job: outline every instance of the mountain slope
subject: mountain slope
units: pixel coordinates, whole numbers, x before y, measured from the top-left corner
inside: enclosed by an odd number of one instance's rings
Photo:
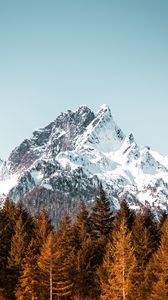
[[[117,208],[121,198],[126,197],[132,207],[140,207],[144,205],[149,205],[156,209],[167,209],[168,189],[168,157],[163,157],[159,154],[147,148],[140,149],[131,133],[128,138],[116,124],[107,105],[103,105],[96,115],[86,106],[82,106],[75,112],[69,110],[56,118],[57,119],[44,128],[36,130],[30,139],[26,139],[17,147],[12,152],[7,161],[1,163],[0,168],[0,196],[9,196],[16,201],[22,198],[30,200],[34,192],[40,190],[42,200],[41,190],[45,190],[49,193],[59,194],[59,199],[80,199],[87,201],[92,200],[95,196],[100,183],[101,182],[108,195],[113,196],[112,205]],[[53,196],[52,201],[44,202],[46,206],[53,207]]]

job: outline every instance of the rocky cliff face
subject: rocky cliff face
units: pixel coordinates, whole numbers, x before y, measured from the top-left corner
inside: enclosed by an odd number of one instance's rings
[[[55,199],[53,195],[59,195],[60,202],[64,199],[62,206],[64,208],[66,202],[75,199],[81,199],[85,201],[90,201],[95,198],[100,181],[111,199],[113,207],[118,207],[121,198],[126,197],[132,207],[138,208],[145,205],[149,205],[154,209],[167,209],[168,189],[168,157],[164,157],[146,147],[142,149],[138,146],[132,134],[126,136],[114,121],[109,108],[104,104],[96,114],[91,111],[87,106],[82,106],[75,112],[69,110],[65,113],[58,116],[55,121],[44,128],[36,130],[30,139],[26,139],[16,148],[12,152],[7,161],[0,163],[0,197],[10,196],[13,200],[17,201],[22,198],[30,204],[33,200],[32,195],[36,194],[36,200],[39,190],[41,202],[39,207],[46,206],[53,210]],[[35,210],[40,203],[37,199],[36,203],[32,204]],[[53,196],[48,196],[48,200],[44,199],[46,193]]]
[[[30,139],[26,139],[16,148],[12,152],[7,162],[10,173],[15,173],[24,170],[28,168],[38,159],[42,157],[49,158],[47,159],[55,158],[59,152],[69,150],[73,150],[75,146],[75,140],[83,133],[86,128],[94,118],[94,114],[88,107],[82,106],[75,112],[69,111],[58,116],[56,120],[44,128],[34,131],[32,136]]]

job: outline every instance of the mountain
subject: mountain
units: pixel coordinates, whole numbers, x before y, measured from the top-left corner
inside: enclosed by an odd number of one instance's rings
[[[33,210],[46,206],[53,215],[55,210],[59,211],[62,209],[75,207],[75,203],[81,200],[88,202],[92,201],[95,197],[101,182],[115,209],[119,207],[119,203],[124,196],[132,207],[137,208],[147,205],[156,210],[163,209],[167,210],[168,206],[167,202],[168,196],[168,157],[163,157],[158,153],[153,151],[148,147],[140,148],[137,144],[132,134],[126,136],[121,129],[117,126],[107,105],[103,105],[96,114],[90,110],[87,106],[80,106],[76,112],[69,110],[65,113],[61,113],[55,120],[45,127],[34,131],[30,139],[26,139],[17,147],[12,152],[7,160],[0,163],[0,198],[4,199],[7,195],[15,201],[22,199]]]

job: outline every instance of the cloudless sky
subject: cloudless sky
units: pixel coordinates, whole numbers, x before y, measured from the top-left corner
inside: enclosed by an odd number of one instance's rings
[[[6,158],[12,149],[16,146],[25,138],[30,137],[33,130],[46,125],[57,117],[59,113],[68,109],[76,110],[79,105],[86,104],[96,112],[103,103],[108,103],[116,122],[126,134],[133,133],[138,145],[147,145],[163,154],[168,154],[168,17],[168,0],[162,0],[13,0],[0,0],[0,157]]]

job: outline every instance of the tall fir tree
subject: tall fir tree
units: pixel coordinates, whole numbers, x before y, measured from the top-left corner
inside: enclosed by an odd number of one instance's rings
[[[72,226],[72,232],[74,239],[74,251],[76,251],[81,248],[80,247],[85,236],[89,234],[90,232],[89,219],[89,215],[88,211],[84,202],[82,202],[80,206],[74,222]]]
[[[9,285],[8,294],[11,300],[15,299],[14,292],[18,279],[21,268],[22,263],[25,256],[26,251],[31,238],[28,234],[25,229],[25,224],[22,219],[22,218],[21,214],[16,222],[14,230],[15,232],[11,240],[11,247],[8,258],[8,272],[7,277]]]
[[[39,291],[38,284],[38,280],[39,274],[37,264],[37,260],[39,256],[42,247],[46,240],[49,233],[51,232],[52,228],[51,222],[44,208],[39,214],[34,216],[33,222],[33,226],[30,228],[33,228],[32,235],[33,236],[28,248],[26,255],[21,265],[21,270],[20,274],[19,281],[16,288],[16,296],[18,300],[25,299],[39,299],[43,297],[42,293]],[[26,215],[26,211],[22,211],[22,203],[18,204],[17,214],[19,215],[19,211],[21,210],[21,216],[25,221],[25,225],[29,224],[25,219]],[[29,227],[26,226],[27,230]],[[30,232],[27,233],[30,235]]]
[[[123,222],[123,218],[124,219],[129,230],[132,230],[132,227],[135,221],[135,212],[129,208],[129,206],[124,198],[121,202],[120,207],[120,208],[117,212],[116,216],[115,217],[115,225],[116,227],[120,226],[120,223]]]
[[[159,226],[160,234],[162,230],[162,226],[164,225],[164,223],[168,218],[168,213],[164,210],[165,211],[161,211],[159,221]]]
[[[71,276],[71,270],[73,258],[74,246],[74,238],[72,226],[71,221],[69,214],[65,212],[62,218],[56,233],[59,246],[57,250],[57,255],[58,259],[56,260],[57,266],[57,274],[55,277],[56,284],[55,287],[55,294],[58,298],[63,299],[69,299],[69,298],[72,294],[73,282]]]
[[[48,235],[52,230],[53,228],[50,218],[49,218],[47,213],[45,209],[43,208],[40,213],[36,214],[34,218],[35,228],[35,238],[40,249],[41,247],[44,243],[45,242]]]
[[[158,249],[160,242],[160,230],[159,225],[157,221],[153,212],[148,208],[144,208],[143,212],[142,213],[143,217],[143,221],[144,229],[145,227],[148,231],[150,236],[151,250],[152,248],[151,256],[148,258],[150,259],[153,253]]]
[[[95,261],[93,264],[94,257],[99,254],[93,251],[95,247],[93,240],[90,236],[89,216],[88,212],[84,203],[82,203],[80,207],[72,229],[74,239],[73,242],[73,250],[71,264],[71,269],[70,269],[73,286],[72,295],[73,293],[73,299],[86,299],[86,297],[94,297],[96,292],[96,286],[94,281],[95,267]]]
[[[152,300],[164,300],[168,299],[168,220],[166,220],[163,225],[162,228],[162,233],[160,246],[154,254],[150,262],[146,272],[146,284],[148,289],[147,290],[148,294],[147,299]]]
[[[57,231],[53,233],[50,233],[45,243],[41,250],[41,253],[38,260],[38,265],[40,270],[42,287],[44,291],[45,299],[48,297],[50,300],[55,299],[65,299],[72,294],[72,282],[70,276],[70,271],[72,255],[72,249],[71,228],[69,216],[65,214]]]
[[[15,295],[17,300],[25,300],[23,299],[30,300],[39,300],[41,295],[39,285],[40,287],[39,277],[39,273],[37,265],[37,259],[39,254],[39,250],[37,246],[36,240],[33,237],[28,247],[28,250],[26,251],[26,255],[23,261],[19,278],[19,281],[15,290]]]
[[[114,230],[112,239],[108,243],[107,250],[102,265],[99,269],[98,274],[100,281],[101,291],[100,300],[107,300],[111,299],[116,300],[121,299],[123,300],[130,299],[132,288],[132,280],[133,272],[136,262],[132,245],[132,241],[131,234],[124,219],[120,223],[120,227]]]
[[[134,252],[136,259],[136,265],[134,271],[133,282],[132,299],[136,299],[139,300],[143,299],[145,300],[146,295],[145,288],[145,271],[148,264],[152,255],[153,249],[152,250],[153,243],[151,239],[150,233],[143,223],[143,217],[142,213],[138,213],[132,230],[132,236],[133,240]]]
[[[53,276],[55,275],[55,271],[54,266],[55,268],[55,262],[58,257],[57,256],[57,247],[55,237],[53,232],[50,232],[41,250],[41,253],[38,259],[39,274],[40,278],[42,294],[41,292],[41,298],[42,300],[47,298],[48,299],[52,300],[53,298]]]
[[[29,242],[34,234],[34,220],[32,216],[28,210],[24,205],[22,201],[20,201],[16,203],[15,212],[14,219],[15,217],[15,223],[19,218],[23,220],[22,221],[24,225],[24,230],[27,234],[29,238]]]
[[[97,239],[103,236],[107,237],[111,234],[112,228],[112,226],[114,218],[110,203],[106,196],[104,191],[101,186],[99,196],[96,200],[91,212],[90,219],[90,223],[91,227],[92,235]]]
[[[11,245],[11,240],[14,233],[15,219],[14,221],[15,208],[15,204],[11,201],[8,199],[5,200],[2,210],[0,212],[0,265],[1,269],[0,274],[0,286],[1,290],[10,288],[10,285],[7,278],[8,270],[7,271],[8,260],[8,256],[10,251]]]

